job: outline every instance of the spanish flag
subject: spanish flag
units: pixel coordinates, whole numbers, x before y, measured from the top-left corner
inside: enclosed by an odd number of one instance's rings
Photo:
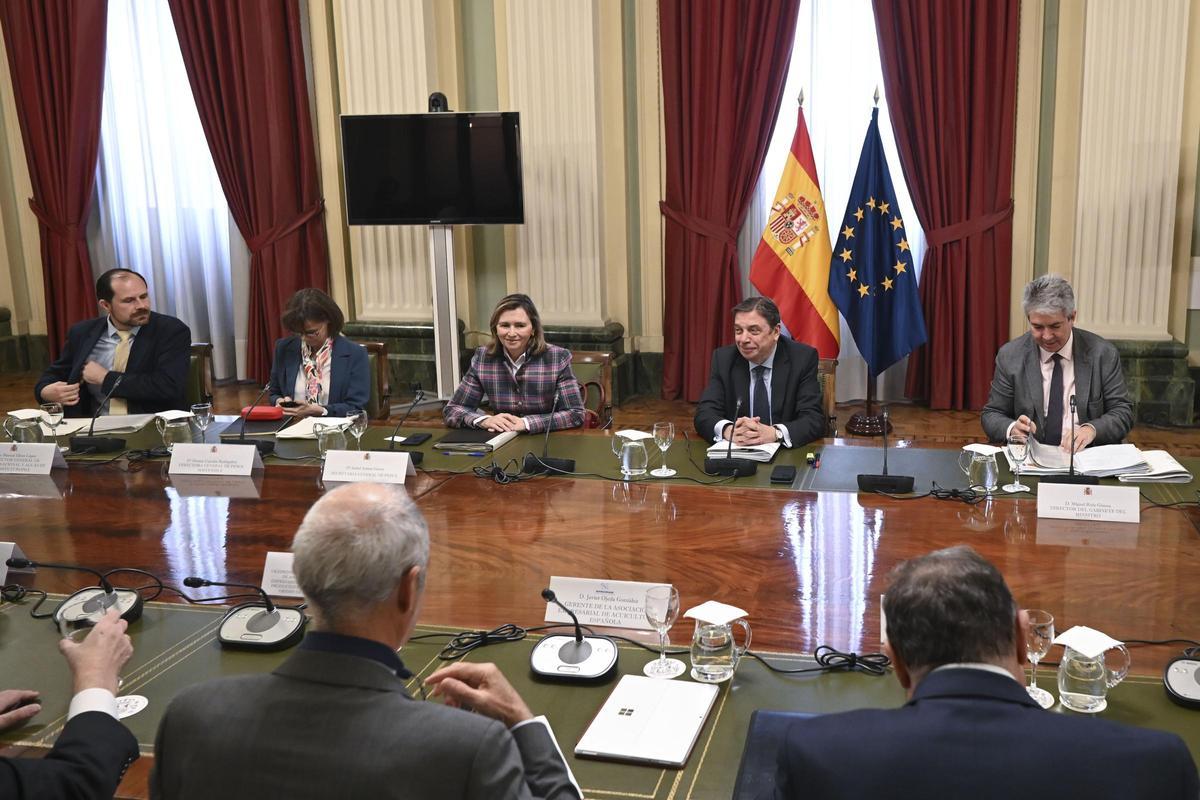
[[[773,299],[780,310],[782,319],[794,339],[809,344],[817,349],[820,358],[837,358],[840,349],[838,311],[828,292],[830,266],[832,255],[828,221],[819,186],[811,144],[801,107],[793,141],[762,239],[751,263],[750,280],[760,293]]]

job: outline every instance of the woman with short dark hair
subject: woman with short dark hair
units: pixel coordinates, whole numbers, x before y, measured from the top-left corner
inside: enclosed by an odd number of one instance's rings
[[[281,319],[283,325],[297,335],[277,340],[271,373],[269,401],[282,408],[286,416],[347,416],[366,408],[369,399],[370,377],[367,353],[364,348],[341,335],[345,316],[334,300],[319,289],[307,288],[299,291],[289,299]]]
[[[509,294],[497,303],[490,320],[491,341],[476,350],[469,368],[444,411],[444,420],[448,427],[478,427],[498,432],[511,431],[535,433],[547,430],[581,427],[584,420],[584,408],[579,385],[571,369],[570,351],[546,342],[539,314],[531,299],[525,294]],[[485,395],[490,401],[491,415],[477,409]]]

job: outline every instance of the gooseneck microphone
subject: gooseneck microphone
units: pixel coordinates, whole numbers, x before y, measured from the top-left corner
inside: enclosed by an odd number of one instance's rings
[[[271,651],[286,649],[301,641],[308,619],[301,609],[276,606],[261,585],[213,581],[194,576],[184,578],[184,585],[193,588],[213,586],[247,589],[259,593],[263,602],[249,602],[233,607],[221,621],[218,631],[218,640],[222,647]]]
[[[393,430],[386,448],[375,448],[373,452],[395,452],[397,443],[396,439],[403,424],[416,407],[424,400],[425,396],[420,384],[416,383],[414,387],[414,396],[412,402],[404,412]],[[423,461],[423,453],[418,451],[407,451],[411,461],[415,466]],[[407,436],[405,444],[417,444],[431,437],[427,434],[417,434],[420,438]],[[409,438],[416,439],[410,443]]]
[[[706,457],[704,464],[705,474],[743,477],[757,474],[757,463],[751,460],[732,457],[733,441],[733,432],[732,428],[736,426],[736,421],[740,416],[740,410],[743,404],[742,397],[736,397],[734,419],[725,430],[729,430],[729,436],[727,454],[725,458]]]
[[[77,435],[69,438],[70,452],[74,454],[100,453],[117,452],[125,449],[126,442],[124,438],[101,436],[94,436],[94,430],[97,419],[101,412],[125,377],[124,372],[117,375],[112,386],[98,405],[94,413],[86,436]]]
[[[249,415],[270,388],[269,381],[263,388],[260,393],[250,405],[244,408],[240,418],[242,426],[237,442],[239,444],[255,445],[261,455],[266,455],[272,453],[275,448],[275,442],[267,440],[255,439],[246,439],[246,427]]]
[[[574,625],[574,635],[560,634],[543,637],[531,652],[531,671],[538,676],[557,680],[588,681],[604,680],[615,671],[618,654],[615,642],[609,637],[585,635],[576,615],[559,600],[550,588],[542,589],[541,595],[544,600],[557,606],[569,616]]]
[[[901,475],[890,475],[888,471],[888,444],[887,437],[890,416],[886,404],[882,409],[883,422],[882,427],[883,460],[882,465],[882,474],[858,474],[857,479],[860,492],[876,492],[892,494],[904,494],[913,492],[915,480],[913,476]]]
[[[556,473],[571,473],[575,471],[576,462],[572,459],[549,458],[548,453],[550,434],[553,427],[553,416],[557,409],[560,396],[556,389],[550,413],[551,420],[547,423],[542,454],[540,458],[533,453],[525,453],[522,472],[530,474],[537,474],[549,471]]]
[[[1075,439],[1076,398],[1073,393],[1069,398],[1070,422],[1070,438],[1069,471],[1068,475],[1048,475],[1039,477],[1040,483],[1053,483],[1083,485],[1097,485],[1099,481],[1098,477],[1076,474],[1074,466]]]
[[[100,585],[79,590],[62,602],[54,613],[55,623],[66,623],[77,627],[90,626],[99,621],[110,608],[117,608],[127,622],[136,621],[141,615],[143,607],[142,597],[137,590],[113,587],[104,574],[92,568],[79,565],[35,561],[25,558],[8,558],[5,563],[8,567],[16,569],[42,568],[80,571],[94,575]]]

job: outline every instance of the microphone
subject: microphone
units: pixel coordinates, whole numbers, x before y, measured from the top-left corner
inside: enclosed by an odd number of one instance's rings
[[[883,459],[882,474],[858,474],[857,479],[859,490],[865,492],[876,492],[892,494],[904,494],[913,492],[915,480],[913,476],[901,475],[890,475],[888,471],[888,450],[887,433],[890,426],[888,409],[885,404],[882,408],[883,423],[882,428]]]
[[[706,457],[704,464],[705,473],[711,475],[721,475],[742,477],[757,474],[757,463],[752,460],[732,457],[733,439],[733,432],[730,431],[729,441],[726,458]],[[734,420],[731,424],[736,426],[736,421],[740,416],[740,410],[743,404],[742,397],[736,397]]]
[[[218,640],[224,648],[272,651],[290,648],[302,638],[308,619],[301,609],[288,607],[277,607],[260,585],[212,581],[194,576],[184,578],[184,585],[193,588],[213,586],[248,589],[257,592],[262,598],[262,603],[257,601],[240,604],[229,610],[221,622],[218,631]]]
[[[565,459],[549,458],[548,453],[549,440],[552,427],[552,421],[547,424],[544,440],[543,452],[540,458],[533,453],[525,453],[522,471],[529,474],[537,474],[549,471],[557,473],[574,473],[576,464],[575,459]],[[560,395],[556,389],[550,414],[551,418],[556,411]]]
[[[1076,474],[1074,467],[1074,451],[1076,404],[1076,398],[1073,393],[1069,398],[1071,441],[1071,448],[1069,456],[1069,473],[1065,475],[1048,475],[1039,477],[1040,483],[1052,483],[1082,485],[1097,485],[1099,481],[1098,477]]]
[[[534,675],[550,679],[592,681],[606,679],[615,672],[618,654],[615,642],[610,638],[602,636],[585,636],[576,615],[559,600],[550,588],[542,589],[541,596],[546,602],[555,604],[569,616],[574,625],[574,635],[558,634],[544,637],[534,648],[530,656],[531,670]]]
[[[100,436],[94,436],[94,429],[97,419],[105,405],[113,395],[118,386],[123,382],[124,372],[117,375],[112,386],[98,405],[92,418],[88,433],[85,437],[77,435],[70,438],[70,452],[76,454],[116,452],[125,449],[126,442],[123,438]]]
[[[260,393],[250,405],[245,408],[240,416],[242,427],[237,442],[239,444],[245,444],[254,445],[262,456],[272,453],[275,448],[275,442],[267,440],[255,439],[246,439],[246,426],[248,422],[248,415],[268,391],[270,387],[269,381],[263,388]]]
[[[34,561],[27,558],[8,558],[5,563],[10,569],[31,569],[44,568],[80,571],[94,575],[100,585],[79,590],[62,602],[54,613],[53,618],[60,626],[65,623],[77,627],[91,626],[98,622],[109,609],[115,607],[121,612],[121,617],[128,622],[136,621],[141,615],[143,608],[142,597],[136,589],[114,588],[103,573],[89,567],[78,565]]]
[[[413,410],[423,401],[425,396],[420,383],[415,383],[414,388],[414,397],[412,402],[402,415],[399,421],[394,428],[387,448],[375,448],[373,452],[394,452],[397,444],[395,439],[399,433],[401,427]],[[406,437],[405,445],[417,444],[430,438],[428,434],[419,434],[413,437]],[[420,464],[424,454],[418,451],[409,452],[410,459],[414,465]]]

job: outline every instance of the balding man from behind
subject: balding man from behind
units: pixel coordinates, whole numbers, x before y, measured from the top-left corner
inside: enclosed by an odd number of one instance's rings
[[[411,677],[396,652],[410,637],[419,615],[429,556],[428,531],[424,519],[402,489],[370,484],[351,484],[328,493],[311,508],[293,539],[294,571],[313,616],[313,628],[286,661],[270,674],[226,678],[199,684],[174,698],[158,729],[150,796],[158,798],[269,797],[305,798],[354,797],[422,799],[545,798],[575,800],[581,796],[545,718],[534,718],[521,697],[493,664],[455,663],[425,680],[447,704],[414,700],[404,686]]]

